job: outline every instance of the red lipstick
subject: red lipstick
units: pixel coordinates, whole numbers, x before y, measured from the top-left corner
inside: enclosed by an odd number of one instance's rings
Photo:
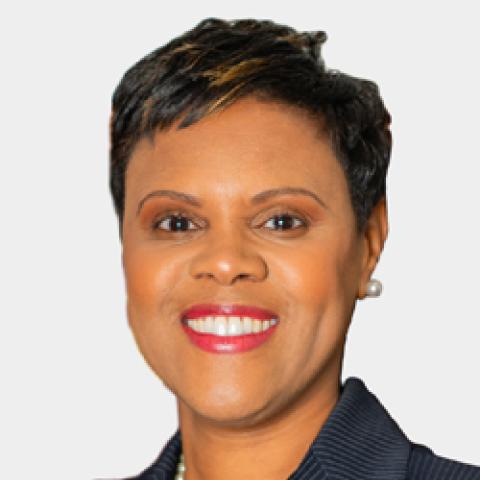
[[[238,353],[248,351],[258,347],[269,339],[278,326],[278,315],[271,311],[259,307],[240,305],[199,304],[191,307],[182,313],[181,319],[183,328],[191,341],[202,350],[213,353]],[[205,321],[203,325],[208,325],[210,331],[198,331],[188,325],[187,320],[193,320],[207,317],[216,317]],[[227,326],[229,317],[240,317],[240,322],[236,321],[236,334],[227,334]],[[250,330],[242,335],[240,328],[245,329],[244,324],[252,326],[255,321],[257,327],[265,325],[266,330],[254,332]],[[219,325],[215,322],[219,322],[222,326],[214,328],[213,324]],[[217,317],[225,317],[225,323]]]

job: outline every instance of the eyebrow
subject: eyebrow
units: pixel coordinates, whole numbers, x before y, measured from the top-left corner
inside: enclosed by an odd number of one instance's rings
[[[166,197],[185,202],[194,206],[200,207],[203,205],[198,198],[190,194],[173,190],[158,190],[148,193],[139,203],[137,209],[137,215],[139,214],[145,202],[149,199],[153,197]]]
[[[307,189],[300,187],[281,187],[277,188],[271,189],[255,194],[250,200],[251,204],[256,205],[264,202],[274,197],[287,194],[308,196],[312,198],[324,208],[328,209],[328,207],[322,199],[315,193]],[[137,215],[139,214],[145,202],[152,197],[166,197],[182,201],[196,207],[201,207],[202,203],[199,198],[193,195],[173,190],[164,189],[150,192],[139,202],[137,209]]]
[[[259,193],[255,195],[251,198],[251,203],[255,205],[263,202],[271,198],[281,195],[287,194],[308,196],[312,198],[324,208],[328,209],[328,207],[322,199],[318,195],[311,191],[307,189],[300,187],[279,187],[281,188],[270,189]]]

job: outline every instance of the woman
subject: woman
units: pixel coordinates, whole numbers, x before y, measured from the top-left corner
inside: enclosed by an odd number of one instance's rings
[[[322,32],[302,33],[270,21],[208,19],[144,58],[127,71],[114,93],[111,122],[111,188],[122,239],[129,325],[146,362],[177,398],[179,427],[156,460],[135,479],[152,480],[183,478],[188,480],[243,479],[480,479],[480,468],[437,456],[427,447],[409,440],[363,381],[355,376],[340,382],[345,340],[357,300],[380,295],[382,283],[371,278],[387,237],[386,180],[391,148],[390,119],[374,83],[326,70],[319,51],[327,36]]]

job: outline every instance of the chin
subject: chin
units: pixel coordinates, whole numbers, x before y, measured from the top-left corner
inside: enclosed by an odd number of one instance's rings
[[[199,415],[212,422],[222,423],[223,425],[240,426],[244,426],[253,423],[263,416],[269,402],[257,394],[249,392],[242,392],[237,389],[231,388],[218,388],[217,391],[210,389],[208,395],[201,397],[197,394],[193,394],[193,401],[188,401],[187,397],[182,400],[185,406]]]

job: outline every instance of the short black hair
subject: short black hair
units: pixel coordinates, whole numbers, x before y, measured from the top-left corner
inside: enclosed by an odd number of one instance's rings
[[[207,17],[191,29],[148,54],[127,70],[113,93],[110,123],[110,189],[119,223],[121,237],[124,211],[125,174],[131,152],[139,140],[147,136],[151,138],[157,130],[168,129],[176,120],[182,120],[176,128],[185,128],[212,112],[225,108],[237,99],[250,95],[268,101],[279,102],[301,108],[319,121],[319,125],[324,125],[331,139],[333,149],[345,172],[357,226],[361,232],[373,208],[386,192],[386,179],[391,150],[390,115],[385,107],[375,83],[326,68],[321,55],[321,48],[327,37],[324,31],[297,32],[294,28],[267,20],[246,19],[228,20]]]

